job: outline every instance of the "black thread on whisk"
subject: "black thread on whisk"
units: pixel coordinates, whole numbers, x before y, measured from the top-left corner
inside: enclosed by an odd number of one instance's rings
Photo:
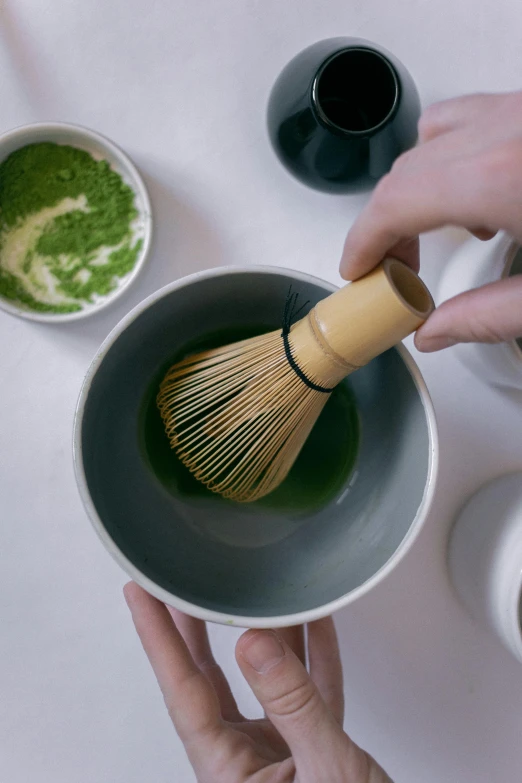
[[[286,298],[283,315],[283,322],[282,335],[285,353],[288,362],[298,377],[312,390],[323,393],[331,393],[334,388],[327,388],[316,384],[308,378],[298,365],[292,354],[289,339],[289,335],[292,324],[294,320],[305,307],[309,304],[309,299],[297,309],[297,303],[299,295],[297,292],[293,293],[291,284]]]

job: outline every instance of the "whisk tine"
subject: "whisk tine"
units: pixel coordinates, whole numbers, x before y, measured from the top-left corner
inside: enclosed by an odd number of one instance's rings
[[[239,383],[243,377],[250,377],[252,366],[260,360],[257,351],[252,358],[248,358],[243,361],[232,361],[227,364],[227,369],[217,376],[213,367],[208,371],[204,370],[200,373],[194,374],[178,381],[173,375],[167,374],[162,385],[165,389],[163,404],[173,397],[177,403],[192,394],[195,388],[200,392],[205,389],[217,387],[223,388],[225,381],[233,380]],[[267,370],[281,362],[281,356],[275,352],[265,357]]]
[[[231,458],[242,451],[244,442],[251,443],[250,453],[255,452],[259,442],[251,442],[251,438],[257,434],[262,428],[267,418],[271,415],[271,410],[259,413],[254,424],[248,431],[247,426],[250,420],[244,420],[239,426],[232,429],[234,435],[233,439],[228,438],[228,444],[221,452],[223,458]],[[217,444],[227,440],[227,435],[216,440],[206,437],[210,444],[203,450],[197,449],[198,459],[201,470],[205,467],[206,462],[202,461],[205,456]],[[190,453],[184,452],[187,457],[195,449],[191,449]],[[247,438],[243,437],[246,429]],[[220,466],[219,462],[216,466]]]
[[[237,396],[232,399],[226,409],[231,419],[235,411],[240,406],[256,400],[259,388],[276,375],[278,367],[274,366],[263,376],[257,376],[248,382],[248,376],[242,378],[233,384],[229,383],[225,390],[219,385],[214,385],[209,393],[202,394],[183,406],[183,412],[176,416],[177,427],[179,428],[198,413],[204,414],[207,409],[219,398],[222,403],[221,408],[216,410],[206,425],[217,435],[218,421],[223,419],[222,410],[227,399],[227,395],[237,391]],[[160,409],[163,415],[173,416],[176,412],[180,402],[174,393],[175,404],[171,403],[172,393],[168,394],[167,400],[160,405]],[[189,432],[197,423],[184,429],[184,433]],[[278,389],[277,381],[273,388]]]
[[[281,332],[277,331],[227,347],[203,352],[190,357],[169,370],[161,385],[157,403],[171,444],[176,449],[180,458],[196,477],[213,490],[229,498],[241,501],[253,500],[271,491],[273,480],[279,483],[288,471],[295,458],[279,454],[288,444],[305,442],[296,436],[296,429],[315,407],[311,398],[314,393],[307,389],[288,364],[282,349]],[[295,297],[289,305],[295,310]]]
[[[180,458],[195,475],[214,491],[237,500],[251,500],[266,494],[271,485],[264,474],[274,461],[270,474],[279,483],[291,467],[289,459],[279,458],[278,454],[290,439],[296,440],[295,429],[313,406],[312,401],[303,399],[309,397],[307,390],[287,365],[283,365],[283,374],[276,366],[263,376],[252,379],[244,392],[239,392],[227,406],[220,406],[210,418],[203,416],[190,423],[198,408],[194,404],[176,420],[178,429],[175,443]],[[280,400],[281,391],[286,391],[283,406]],[[206,410],[207,401],[199,405],[199,410]],[[172,437],[172,427],[168,432]],[[188,420],[188,426],[182,426]]]
[[[288,364],[282,345],[280,330],[255,338],[193,355],[173,366],[167,373],[160,387],[158,406],[172,447],[176,449],[181,460],[195,476],[215,492],[239,501],[250,501],[270,492],[286,475],[303,443],[328,395],[319,395],[306,387]],[[307,303],[296,309],[297,295],[291,292],[285,306],[284,329],[289,329],[291,320]]]

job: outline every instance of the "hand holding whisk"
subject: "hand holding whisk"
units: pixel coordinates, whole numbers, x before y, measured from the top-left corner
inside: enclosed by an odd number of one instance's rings
[[[161,385],[157,402],[169,440],[181,460],[198,479],[213,491],[236,501],[249,502],[265,496],[280,485],[290,470],[333,389],[341,380],[405,338],[426,320],[434,306],[430,293],[414,271],[396,259],[388,258],[371,273],[320,301],[305,317],[291,326],[291,321],[298,315],[296,294],[290,294],[287,300],[282,329],[188,357],[170,368]]]

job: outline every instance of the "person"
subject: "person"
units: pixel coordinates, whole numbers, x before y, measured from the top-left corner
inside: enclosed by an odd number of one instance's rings
[[[309,623],[307,631],[309,673],[305,667],[303,628],[246,631],[237,642],[236,657],[240,670],[266,713],[261,720],[246,720],[239,712],[228,683],[213,658],[204,623],[164,606],[132,582],[124,590],[137,630],[163,692],[167,708],[200,783],[384,783],[391,780],[375,760],[353,742],[343,730],[343,691],[341,662],[332,618]],[[522,244],[522,92],[502,94],[475,94],[429,106],[419,121],[419,145],[398,158],[390,172],[378,184],[369,201],[347,235],[341,262],[341,275],[353,280],[367,273],[387,255],[393,255],[417,269],[419,265],[419,234],[448,225],[464,226],[481,239],[489,239],[499,230],[505,230]],[[438,307],[416,334],[415,342],[420,351],[437,351],[460,341],[497,342],[522,336],[522,274],[462,294]]]
[[[417,270],[419,266],[418,234],[450,225],[467,228],[480,239],[491,239],[498,230],[504,230],[522,244],[522,91],[503,94],[474,94],[434,104],[422,114],[419,124],[419,145],[398,158],[389,173],[379,181],[368,204],[354,223],[347,236],[341,262],[341,275],[347,279],[356,279],[372,269],[385,255],[392,255],[404,261]],[[441,304],[415,334],[415,345],[421,351],[437,351],[459,342],[502,342],[522,336],[522,275],[517,275],[459,295]]]

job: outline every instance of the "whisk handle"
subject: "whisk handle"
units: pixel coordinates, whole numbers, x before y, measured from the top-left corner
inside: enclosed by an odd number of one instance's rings
[[[396,259],[388,258],[374,270],[362,278],[345,286],[317,304],[309,314],[310,322],[317,338],[323,345],[324,349],[355,368],[365,365],[375,357],[398,343],[418,328],[428,317],[434,308],[434,302],[426,286],[412,269]]]

